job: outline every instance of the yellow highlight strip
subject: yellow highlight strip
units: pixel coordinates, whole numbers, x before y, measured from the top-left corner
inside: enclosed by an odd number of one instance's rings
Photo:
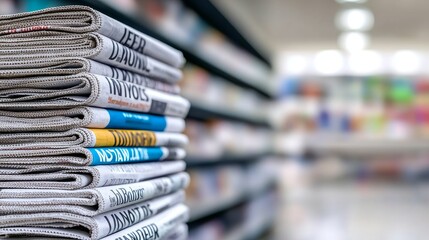
[[[95,147],[105,147],[122,146],[126,147],[127,146],[155,146],[156,142],[156,137],[155,133],[150,131],[134,130],[128,130],[106,129],[90,129],[96,137]]]

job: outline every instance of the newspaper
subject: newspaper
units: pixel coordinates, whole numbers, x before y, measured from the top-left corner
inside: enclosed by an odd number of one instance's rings
[[[185,121],[180,118],[164,116],[158,116],[141,113],[121,111],[119,110],[105,109],[93,107],[77,107],[72,109],[50,110],[36,110],[20,112],[16,111],[0,111],[0,132],[17,132],[64,131],[81,127],[95,128],[124,129],[146,130],[172,132],[182,132],[185,127]]]
[[[131,239],[141,240],[156,239],[160,239],[167,235],[171,230],[180,225],[186,222],[189,218],[189,212],[188,208],[184,205],[177,205],[172,208],[138,224],[111,235],[104,239],[126,240]]]
[[[0,165],[10,165],[14,164],[21,165],[35,165],[54,164],[78,166],[99,165],[133,163],[173,159],[183,159],[186,154],[185,150],[181,148],[151,147],[115,147],[93,148],[71,147],[70,148],[52,149],[29,149],[25,151],[19,150],[4,150],[0,151]]]
[[[19,165],[15,164],[9,165],[0,165],[0,188],[60,189],[70,190],[75,189],[83,189],[125,184],[129,184],[143,181],[149,179],[179,172],[184,171],[186,166],[185,162],[180,160],[173,161],[154,162],[146,163],[122,164],[111,165],[87,166],[79,167],[64,165],[53,164],[49,165]]]
[[[126,228],[121,231],[101,239],[129,240],[131,239],[140,240],[149,240],[162,239],[169,234],[170,231],[178,226],[182,225],[188,218],[188,208],[184,205],[180,204],[175,206],[156,215],[133,226]],[[0,228],[0,238],[23,237],[26,239],[35,239],[33,237],[40,237],[36,239],[48,239],[48,237],[58,237],[70,239],[89,240],[98,238],[91,238],[86,231],[78,229],[64,229],[58,228],[38,227],[27,226],[23,227],[10,227]]]
[[[177,85],[155,80],[140,74],[103,64],[89,59],[76,57],[67,57],[61,58],[55,57],[53,58],[32,59],[13,61],[6,61],[0,62],[0,79],[5,78],[30,77],[39,76],[48,76],[71,75],[81,73],[91,73],[116,79],[140,85],[146,87],[174,94],[180,94],[180,87]]]
[[[128,146],[130,147],[149,146],[185,147],[188,143],[188,139],[186,135],[178,133],[158,132],[139,130],[105,129],[96,129],[78,128],[62,132],[27,132],[4,134],[0,134],[0,150],[35,149],[64,148],[73,146],[88,147],[113,147],[118,146],[123,147]]]
[[[22,110],[49,109],[68,108],[87,105],[97,107],[142,112],[181,117],[185,117],[189,110],[190,106],[189,101],[179,96],[165,93],[138,85],[98,75],[90,74],[77,74],[79,75],[24,78],[8,79],[3,79],[0,88],[0,109],[7,110]]]
[[[0,218],[0,228],[29,227],[53,228],[50,230],[61,229],[74,229],[79,228],[85,232],[85,238],[98,239],[107,236],[134,225],[159,213],[167,209],[183,202],[185,198],[185,194],[182,190],[178,192],[143,202],[91,217],[83,216],[70,213],[44,213],[22,214],[12,214],[5,218]],[[184,235],[181,231],[177,233]],[[182,231],[184,229],[176,229]]]
[[[82,33],[97,32],[122,44],[140,53],[147,55],[176,67],[182,67],[185,61],[182,53],[159,41],[99,12],[84,6],[65,6],[61,7],[50,8],[39,11],[0,16],[0,35],[7,35],[26,32],[39,31]]]
[[[0,215],[20,214],[41,213],[51,213],[55,212],[68,213],[72,213],[85,216],[94,216],[103,213],[121,208],[175,192],[186,187],[189,182],[189,174],[182,172],[165,177],[129,184],[101,187],[92,189],[74,190],[27,189],[2,189],[0,192]]]
[[[114,41],[99,34],[77,34],[49,36],[40,36],[38,32],[34,32],[29,36],[18,36],[21,34],[14,34],[12,38],[0,36],[0,61],[20,61],[24,62],[29,60],[49,58],[78,57],[86,57],[105,64],[137,73],[156,79],[171,83],[177,83],[182,77],[182,72],[178,69],[170,66],[125,47]]]

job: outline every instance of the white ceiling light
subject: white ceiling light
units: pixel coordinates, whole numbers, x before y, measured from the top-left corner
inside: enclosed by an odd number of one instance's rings
[[[314,65],[315,69],[318,73],[326,75],[330,75],[338,73],[343,69],[344,65],[344,57],[341,53],[340,51],[334,50],[325,50],[316,54],[314,61]]]
[[[422,58],[415,52],[407,50],[403,50],[395,53],[392,58],[392,70],[394,73],[401,74],[414,74],[418,73],[422,65]]]
[[[369,43],[369,36],[363,33],[359,32],[345,32],[347,33],[342,33],[339,37],[338,42],[341,47],[345,50],[349,52],[354,52],[363,50],[368,47]]]
[[[286,58],[286,74],[291,75],[300,75],[304,73],[307,70],[308,66],[308,58],[303,55],[291,55]]]
[[[336,0],[337,2],[341,4],[346,3],[364,3],[368,0]]]
[[[365,31],[369,30],[373,27],[374,21],[374,17],[372,13],[368,10],[366,9],[356,8],[352,8],[354,9],[346,9],[340,12],[339,13],[336,18],[336,24],[339,29],[347,31]]]
[[[383,59],[381,55],[377,52],[368,50],[364,50],[364,51],[354,53],[349,56],[348,65],[351,72],[355,74],[362,75],[366,75],[378,73],[382,72],[383,64]]]

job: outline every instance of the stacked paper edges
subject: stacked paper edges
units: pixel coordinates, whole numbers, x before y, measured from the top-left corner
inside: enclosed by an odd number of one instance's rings
[[[188,208],[183,204],[185,196],[183,190],[189,184],[189,176],[185,172],[184,147],[188,142],[187,137],[181,133],[185,126],[184,118],[188,112],[190,103],[179,95],[180,91],[177,83],[182,77],[181,68],[185,62],[182,53],[93,9],[82,6],[69,6],[46,9],[34,12],[0,16],[0,122],[0,216],[0,237],[99,239],[187,239]]]

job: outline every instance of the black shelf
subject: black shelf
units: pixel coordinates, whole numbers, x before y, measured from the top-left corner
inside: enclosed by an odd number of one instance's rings
[[[126,14],[99,0],[60,0],[63,4],[85,5],[93,8],[125,24],[159,40],[183,52],[184,56],[188,62],[192,63],[206,70],[211,73],[220,77],[236,85],[253,90],[265,98],[272,99],[274,98],[273,94],[269,92],[262,87],[253,85],[250,80],[242,79],[216,66],[206,59],[198,54],[191,47],[180,44],[164,36],[152,28],[149,23]]]
[[[236,111],[232,111],[227,109],[221,109],[212,107],[194,102],[191,101],[191,107],[189,112],[186,118],[204,121],[216,119],[224,119],[246,123],[252,125],[269,128],[273,128],[272,127],[269,122],[265,119],[250,115],[241,113]]]
[[[253,46],[249,42],[225,16],[219,10],[216,6],[212,4],[210,0],[181,0],[184,4],[195,12],[205,21],[210,25],[217,30],[221,32],[232,42],[237,46],[242,48],[266,64],[271,68],[272,66],[270,62],[268,57],[263,54]]]
[[[216,66],[197,54],[193,50],[186,47],[176,45],[172,43],[167,43],[167,41],[163,41],[164,42],[182,51],[184,55],[188,62],[192,63],[204,69],[214,75],[216,75],[236,85],[241,87],[250,89],[254,91],[263,97],[269,99],[273,99],[275,98],[274,94],[269,92],[261,87],[253,85],[249,80],[241,79]],[[161,38],[154,37],[156,38],[162,41],[161,39]]]
[[[229,154],[231,155],[224,155],[220,157],[206,158],[208,157],[201,156],[203,157],[190,156],[185,159],[188,168],[210,167],[219,165],[246,164],[253,163],[251,162],[257,161],[266,156],[269,156],[273,154],[269,152],[262,152],[264,153],[260,153],[235,155]]]
[[[231,197],[227,199],[219,199],[212,204],[212,206],[208,206],[204,203],[204,208],[200,207],[201,208],[196,208],[192,206],[190,208],[194,210],[193,214],[191,211],[190,219],[188,223],[189,227],[193,228],[213,219],[221,216],[228,211],[236,207],[249,201],[257,196],[260,196],[266,192],[276,187],[276,183],[274,179],[266,183],[265,186],[258,189],[252,189],[244,192],[244,193]],[[197,209],[199,211],[194,211]]]
[[[274,224],[274,219],[268,221],[261,226],[257,229],[251,234],[246,235],[242,240],[256,240],[261,239],[262,236],[264,236],[264,234],[268,233],[272,228]]]

